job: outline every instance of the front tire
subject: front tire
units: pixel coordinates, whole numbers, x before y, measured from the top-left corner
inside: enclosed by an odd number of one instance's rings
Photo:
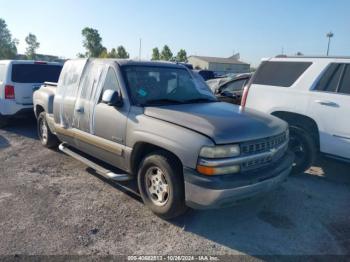
[[[146,206],[151,209],[153,213],[165,219],[171,219],[181,215],[186,211],[183,174],[179,161],[172,155],[164,151],[159,151],[152,153],[145,157],[140,165],[138,176],[138,185],[141,196]]]
[[[37,120],[37,128],[38,136],[43,146],[47,147],[48,148],[54,148],[58,146],[59,142],[56,136],[51,132],[46,120],[46,114],[45,112],[41,112]]]
[[[314,162],[317,156],[317,148],[316,143],[314,139],[310,133],[301,127],[297,126],[290,126],[290,134],[289,149],[294,153],[295,157],[294,163],[293,165],[292,174],[298,174],[303,172],[310,168]]]

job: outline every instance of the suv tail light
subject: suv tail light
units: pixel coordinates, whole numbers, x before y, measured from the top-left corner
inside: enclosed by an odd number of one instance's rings
[[[246,85],[244,88],[244,89],[241,102],[241,106],[244,107],[245,107],[249,91],[250,85]]]
[[[15,95],[14,86],[10,85],[6,85],[5,88],[5,99],[15,99]]]

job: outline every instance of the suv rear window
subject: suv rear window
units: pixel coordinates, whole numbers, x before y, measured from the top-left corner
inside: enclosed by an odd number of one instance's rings
[[[310,62],[263,62],[257,71],[253,80],[253,84],[266,85],[276,86],[289,87],[301,76],[312,63]]]
[[[59,76],[63,66],[57,65],[32,64],[12,64],[12,82],[19,83],[33,83],[54,82],[58,82]]]

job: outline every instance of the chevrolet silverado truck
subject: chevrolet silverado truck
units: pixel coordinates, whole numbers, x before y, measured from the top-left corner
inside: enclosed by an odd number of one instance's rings
[[[115,181],[123,181],[137,179],[138,190],[144,202],[156,215],[168,219],[175,217],[183,213],[187,207],[198,208],[218,208],[232,205],[237,202],[269,191],[283,182],[291,171],[294,155],[288,151],[289,132],[287,123],[273,116],[218,101],[203,80],[184,66],[176,63],[102,59],[78,59],[65,62],[58,84],[47,83],[34,93],[34,109],[38,124],[38,133],[41,143],[48,148],[58,146],[61,151],[81,161],[101,175]]]

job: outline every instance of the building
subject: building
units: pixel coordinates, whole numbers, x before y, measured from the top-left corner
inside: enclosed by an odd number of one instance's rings
[[[50,62],[58,62],[63,63],[67,60],[61,57],[50,55],[40,54],[36,54],[35,60],[45,61]],[[27,56],[24,54],[17,54],[15,59],[20,60],[27,60]]]
[[[188,63],[192,64],[195,69],[204,69],[213,71],[217,74],[221,75],[231,73],[243,73],[250,72],[250,64],[246,63],[243,62],[239,60],[239,54],[234,55],[228,58],[213,57],[201,56],[189,56],[188,59]]]

